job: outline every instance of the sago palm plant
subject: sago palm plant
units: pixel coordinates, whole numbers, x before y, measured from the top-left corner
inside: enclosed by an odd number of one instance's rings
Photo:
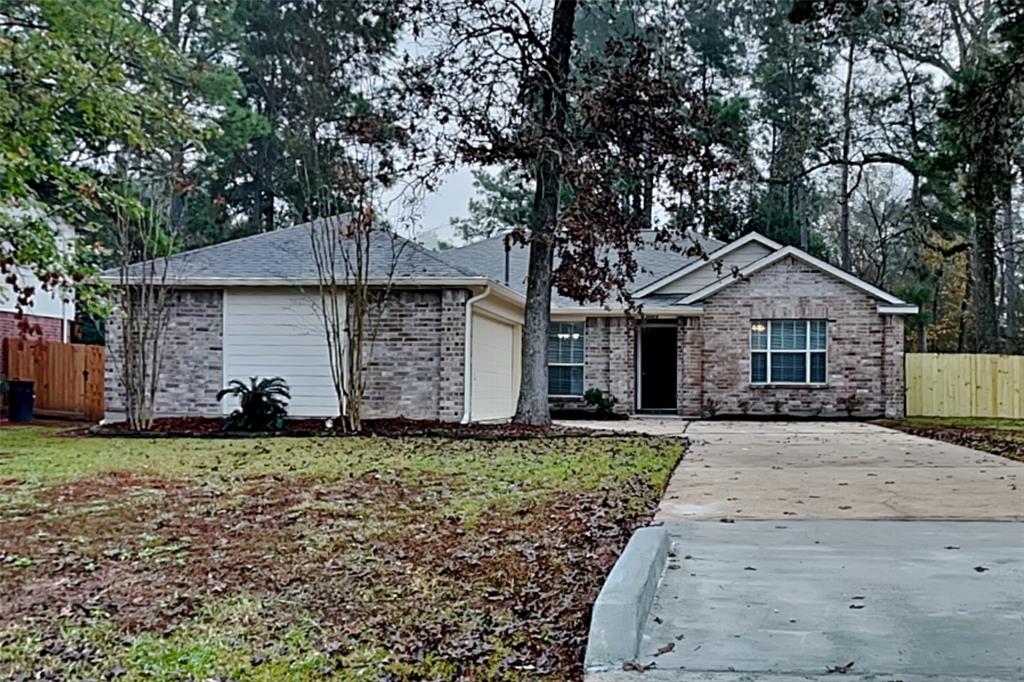
[[[287,401],[291,398],[288,384],[280,377],[266,378],[250,377],[249,384],[237,379],[230,380],[227,387],[217,393],[218,402],[227,396],[238,398],[240,408],[236,410],[225,420],[224,430],[253,431],[262,431],[281,430],[287,413]]]

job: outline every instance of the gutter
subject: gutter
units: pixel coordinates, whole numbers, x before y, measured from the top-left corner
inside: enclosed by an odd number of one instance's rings
[[[472,320],[473,304],[491,295],[491,285],[487,284],[481,293],[468,299],[465,304],[464,360],[464,412],[460,423],[467,424],[471,422],[472,360]]]

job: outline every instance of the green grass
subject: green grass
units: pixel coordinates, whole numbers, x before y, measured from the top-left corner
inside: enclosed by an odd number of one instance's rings
[[[428,438],[126,439],[68,437],[53,429],[31,427],[0,430],[0,593],[0,678],[41,671],[56,678],[300,680],[365,680],[387,675],[400,679],[530,679],[530,664],[544,660],[563,677],[577,677],[586,609],[632,528],[648,519],[684,448],[682,441],[640,437],[487,441]]]

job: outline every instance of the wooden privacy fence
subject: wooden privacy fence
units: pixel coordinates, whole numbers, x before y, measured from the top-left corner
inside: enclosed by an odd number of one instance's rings
[[[1024,356],[976,354],[955,354],[909,353],[906,357],[906,411],[908,416],[1024,418]]]
[[[81,417],[92,420],[102,419],[104,415],[104,349],[99,346],[84,345],[47,341],[32,341],[14,338],[6,338],[7,375],[9,380],[34,381],[36,395],[35,408],[37,413],[50,416]]]

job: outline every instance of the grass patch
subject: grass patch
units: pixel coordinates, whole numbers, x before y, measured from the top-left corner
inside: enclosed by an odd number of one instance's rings
[[[589,606],[632,529],[647,522],[683,449],[682,441],[640,437],[482,441],[421,438],[159,439],[73,438],[39,427],[0,432],[0,588],[7,597],[0,605],[0,678],[30,671],[59,678],[180,679],[460,679],[580,678]]]

